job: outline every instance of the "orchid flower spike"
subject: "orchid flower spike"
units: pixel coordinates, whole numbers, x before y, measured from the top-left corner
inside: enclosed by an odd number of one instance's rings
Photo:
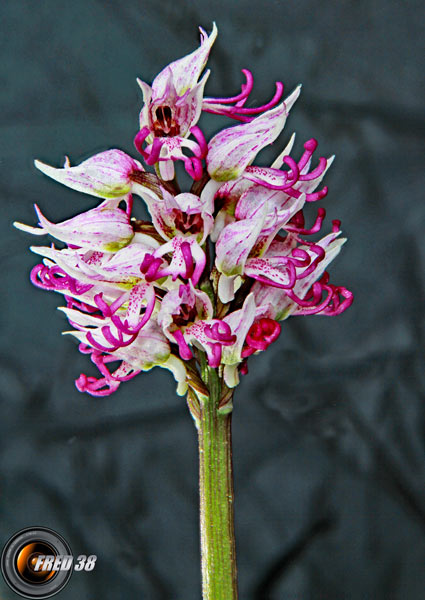
[[[345,244],[339,219],[333,221],[329,232],[321,234],[326,214],[322,205],[308,215],[310,205],[324,199],[328,190],[320,185],[334,158],[314,157],[318,141],[309,138],[298,156],[293,157],[294,135],[269,168],[253,164],[259,151],[277,141],[300,91],[300,85],[282,102],[283,84],[277,82],[274,97],[262,107],[245,106],[254,85],[250,70],[243,69],[246,80],[239,95],[220,98],[204,98],[204,88],[210,71],[202,74],[217,33],[215,23],[209,36],[202,28],[200,48],[164,68],[150,85],[138,80],[145,100],[140,116],[140,130],[134,142],[146,165],[118,149],[103,151],[72,167],[67,159],[62,169],[36,161],[37,168],[56,181],[72,189],[100,199],[99,205],[57,224],[47,219],[36,204],[38,227],[15,222],[16,228],[35,236],[50,235],[62,245],[32,246],[31,251],[42,257],[29,276],[34,286],[61,294],[66,305],[60,308],[70,324],[66,332],[78,340],[79,348],[99,370],[99,376],[80,374],[76,380],[77,389],[97,397],[114,393],[122,383],[155,366],[167,369],[175,376],[178,394],[187,394],[193,418],[199,418],[195,400],[205,394],[205,370],[215,370],[226,399],[220,410],[231,411],[231,389],[237,385],[253,356],[264,351],[278,339],[282,326],[280,322],[293,315],[339,315],[351,305],[354,296],[345,287],[331,283],[327,269]],[[222,129],[207,142],[198,124],[202,110],[239,120],[239,125]],[[188,189],[180,189],[174,164],[180,160],[192,182]],[[134,202],[143,202],[152,220],[147,221],[133,216]]]

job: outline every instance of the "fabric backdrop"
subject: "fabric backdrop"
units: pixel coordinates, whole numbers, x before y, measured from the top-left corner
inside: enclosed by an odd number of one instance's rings
[[[326,179],[331,191],[324,202],[329,218],[339,218],[349,240],[331,270],[332,280],[355,291],[353,307],[339,318],[297,317],[284,322],[279,341],[250,362],[250,372],[236,392],[234,418],[234,449],[238,562],[241,600],[421,600],[425,590],[424,393],[424,204],[421,184],[424,126],[422,2],[381,0],[213,1],[4,0],[1,7],[0,116],[1,235],[0,242],[4,290],[0,296],[1,492],[0,547],[18,529],[38,524],[55,529],[69,541],[74,553],[99,556],[94,572],[74,575],[59,597],[64,600],[197,600],[200,596],[196,434],[183,398],[176,397],[172,375],[160,369],[139,376],[108,399],[97,399],[77,393],[73,379],[92,368],[71,338],[59,335],[68,325],[56,308],[62,299],[32,287],[27,275],[37,260],[26,248],[37,240],[11,227],[13,219],[35,225],[33,202],[39,203],[47,217],[57,222],[96,205],[96,200],[64,188],[38,173],[31,164],[35,157],[59,167],[66,153],[74,164],[96,152],[115,146],[131,153],[142,100],[135,76],[151,81],[163,66],[198,47],[198,24],[210,31],[214,19],[220,32],[211,56],[208,95],[230,95],[239,91],[244,67],[252,69],[255,79],[253,101],[264,102],[274,93],[274,80],[283,80],[288,92],[301,81],[304,89],[273,152],[260,155],[264,165],[283,148],[293,130],[297,132],[296,150],[310,137],[318,138],[320,154],[338,157]],[[0,598],[17,597],[0,580]],[[209,135],[219,126],[207,117],[203,122]]]

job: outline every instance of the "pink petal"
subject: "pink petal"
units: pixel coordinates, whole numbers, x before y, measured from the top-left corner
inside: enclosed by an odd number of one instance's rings
[[[193,88],[196,84],[205,66],[212,46],[217,36],[217,28],[214,22],[212,31],[209,37],[201,27],[201,43],[200,47],[190,54],[169,64],[164,70],[160,72],[153,82],[152,87],[153,93],[155,98],[159,98],[166,93],[166,89],[168,74],[171,70],[173,84],[178,95],[181,96],[188,90]]]
[[[246,219],[229,224],[222,231],[216,243],[216,265],[219,271],[228,276],[243,274],[244,266],[249,254],[256,242],[263,226],[266,215],[267,206],[261,213],[252,219]]]
[[[283,129],[290,109],[301,91],[299,86],[285,102],[247,123],[222,130],[208,143],[209,150],[207,158],[207,164],[208,172],[212,178],[218,181],[226,181],[233,180],[240,176],[248,165],[250,165],[260,150],[275,141]]]
[[[120,198],[126,196],[131,190],[132,184],[128,176],[134,171],[144,170],[141,164],[120,150],[114,149],[97,154],[84,161],[78,166],[59,169],[50,166],[36,160],[34,165],[42,172],[60,183],[78,191],[103,198]]]

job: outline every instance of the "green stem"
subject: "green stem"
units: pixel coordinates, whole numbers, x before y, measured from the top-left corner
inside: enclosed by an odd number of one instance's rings
[[[198,426],[199,442],[200,488],[200,517],[203,600],[237,600],[236,558],[234,530],[232,452],[231,439],[231,412],[219,411],[219,405],[221,394],[221,382],[215,369],[208,368],[209,396],[199,396],[200,404],[200,417]]]

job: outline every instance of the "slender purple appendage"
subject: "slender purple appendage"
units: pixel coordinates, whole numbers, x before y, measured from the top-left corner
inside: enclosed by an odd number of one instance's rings
[[[244,106],[253,88],[253,77],[251,72],[246,69],[242,70],[246,78],[246,83],[242,84],[241,89],[241,93],[236,96],[225,98],[204,98],[203,103],[203,111],[226,116],[242,122],[250,122],[259,114],[272,108],[278,104],[282,97],[285,88],[281,82],[276,82],[276,90],[274,95],[268,103],[258,107],[247,108]],[[235,104],[232,106],[227,106],[230,104]]]
[[[149,154],[147,153],[143,147],[143,144],[146,139],[149,135],[150,131],[148,127],[144,127],[137,133],[134,139],[134,145],[136,149],[143,157],[146,161],[149,157]]]
[[[76,309],[86,313],[96,313],[98,310],[98,308],[77,300],[76,299],[66,295],[64,297],[67,303],[67,308]]]
[[[79,344],[79,351],[84,354],[90,354],[92,362],[96,365],[103,377],[98,378],[81,374],[75,382],[77,389],[81,392],[86,392],[93,396],[101,397],[110,395],[117,390],[121,382],[130,380],[141,372],[140,370],[134,370],[129,366],[125,366],[123,362],[112,374],[105,365],[108,363],[117,361],[116,357],[109,355],[105,355],[97,350],[90,347],[85,344]]]
[[[200,153],[198,157],[198,158],[203,159],[207,156],[208,150],[208,145],[204,135],[202,131],[199,127],[200,126],[193,126],[190,131],[195,138],[196,139],[200,149]]]
[[[173,332],[173,337],[175,338],[176,342],[178,345],[180,357],[184,360],[189,360],[194,357],[193,356],[191,351],[187,343],[184,338],[183,333],[179,330],[175,330],[177,331]]]
[[[138,333],[149,320],[151,317],[154,309],[155,303],[155,295],[153,292],[149,301],[146,306],[145,311],[142,317],[136,325],[132,327],[128,324],[128,320],[126,318],[124,321],[116,315],[112,315],[111,319],[115,326],[123,333],[127,335],[133,335]]]
[[[332,221],[332,232],[334,233],[338,233],[336,232],[340,231],[341,225],[341,220],[335,219],[333,220]]]
[[[231,345],[235,343],[237,339],[235,335],[232,334],[230,326],[224,321],[219,321],[221,322],[216,322],[212,325],[206,325],[204,330],[206,335],[212,340],[216,340],[224,345]]]
[[[90,284],[83,284],[67,274],[65,272],[62,268],[56,265],[52,266],[47,266],[41,263],[32,268],[30,275],[30,279],[33,284],[38,287],[45,290],[50,290],[61,291],[66,290],[75,295],[82,295],[91,289],[94,286]]]
[[[292,291],[288,291],[288,297],[295,302],[298,306],[296,313],[300,315],[315,314],[323,314],[329,316],[335,316],[340,314],[346,310],[353,302],[353,294],[343,286],[336,286],[329,283],[329,276],[326,271],[320,280],[314,283],[304,298],[301,298]],[[343,301],[339,300],[341,295],[344,299]],[[323,300],[323,293],[327,294]]]
[[[110,325],[105,325],[101,327],[101,333],[106,342],[112,346],[106,346],[95,338],[92,332],[76,327],[86,332],[86,340],[95,348],[103,352],[113,352],[134,342],[139,332],[151,317],[155,303],[155,293],[151,294],[144,313],[135,325],[130,326],[127,319],[123,320],[116,313],[119,308],[128,300],[128,295],[124,294],[118,298],[110,305],[105,302],[101,293],[94,296],[94,301],[101,314],[99,317],[100,321],[99,325],[106,319],[110,319],[117,330],[117,334],[113,333]],[[130,336],[127,340],[125,336]]]
[[[132,194],[128,194],[126,201],[126,213],[130,219],[133,207],[133,196]]]
[[[133,335],[126,341],[122,332],[118,330],[118,337],[115,337],[111,332],[109,326],[105,326],[101,328],[101,332],[106,342],[111,344],[109,347],[102,344],[95,339],[91,331],[86,332],[86,338],[89,343],[95,348],[101,351],[110,353],[115,351],[121,348],[128,346],[135,341],[137,335]]]
[[[221,364],[222,351],[222,347],[233,345],[237,340],[237,336],[232,334],[230,326],[225,321],[218,321],[210,325],[205,325],[204,330],[205,335],[214,342],[208,344],[210,351],[208,354],[208,363],[211,368],[216,368]]]
[[[173,265],[174,258],[170,265],[160,269],[155,266],[155,279],[159,279],[163,277],[171,276],[174,282],[180,276],[186,279],[190,279],[195,287],[197,285],[205,267],[206,263],[206,256],[202,249],[195,243],[190,243],[181,238],[174,237],[172,242],[170,242],[163,247],[154,252],[154,255],[148,255],[152,258],[157,252],[160,256],[169,251],[173,252],[177,258]],[[153,260],[146,255],[141,267],[142,273],[146,261],[151,261]],[[182,261],[178,261],[180,252]],[[148,267],[148,272],[153,266],[153,261],[152,265]],[[144,276],[148,282],[147,275]],[[169,243],[172,247],[168,248]],[[157,255],[156,260],[160,259]]]
[[[239,369],[239,373],[244,376],[248,374],[248,367],[247,360],[244,360],[241,364],[240,368]]]
[[[145,280],[150,283],[159,279],[164,275],[158,274],[158,272],[163,262],[161,258],[155,258],[151,253],[146,253],[140,267],[140,272],[145,275]]]
[[[146,126],[138,132],[134,139],[134,145],[137,150],[142,156],[148,165],[152,166],[158,163],[171,160],[174,162],[179,161],[183,161],[185,169],[191,178],[197,181],[201,179],[203,174],[203,169],[202,160],[205,158],[208,151],[208,145],[202,132],[198,126],[194,126],[191,131],[198,143],[192,142],[193,146],[191,149],[195,155],[190,157],[185,156],[181,150],[177,155],[165,156],[160,156],[163,145],[166,144],[169,138],[163,137],[155,137],[152,143],[144,148],[143,144],[151,132]]]
[[[161,150],[164,140],[161,138],[154,138],[154,140],[150,148],[148,155],[146,159],[146,163],[151,166],[160,161],[160,154]]]
[[[317,146],[317,140],[311,139],[304,144],[305,151],[298,163],[288,155],[283,158],[283,162],[289,167],[289,171],[283,171],[279,169],[269,168],[261,168],[253,166],[248,166],[245,170],[245,177],[250,180],[263,186],[269,189],[283,191],[291,197],[298,198],[301,196],[301,191],[294,187],[297,183],[311,181],[318,178],[323,174],[327,167],[327,161],[325,157],[320,157],[318,166],[313,170],[307,173],[302,173],[309,164],[313,153]],[[305,202],[314,202],[321,199],[327,195],[329,189],[325,185],[321,191],[305,193]],[[266,176],[273,177],[277,183],[272,183]]]
[[[304,143],[304,152],[298,164],[300,171],[302,171],[309,161],[311,159],[312,155],[317,148],[318,144],[317,139],[312,138]]]
[[[195,156],[193,157],[186,157],[183,159],[185,170],[194,181],[198,181],[202,178],[203,172],[203,168],[201,160]]]
[[[207,103],[207,104],[211,103],[215,104],[216,103],[224,104],[235,103],[242,103],[241,106],[245,103],[253,88],[254,81],[252,73],[247,69],[242,69],[242,72],[245,76],[246,82],[241,85],[241,93],[237,95],[232,97],[214,98],[204,98],[203,102]]]
[[[320,232],[326,213],[325,208],[319,208],[318,210],[316,219],[312,227],[308,229],[304,229],[305,221],[303,212],[301,209],[284,227],[286,231],[304,235],[310,235]],[[331,231],[335,232],[334,227]],[[332,223],[334,224],[334,220]]]
[[[304,243],[308,244],[311,251],[318,255],[312,260],[311,260],[310,264],[307,269],[301,273],[297,278],[299,280],[303,279],[309,275],[315,270],[318,265],[325,257],[325,251],[322,247],[317,244],[312,243],[304,241]]]
[[[190,244],[187,242],[183,242],[181,245],[181,250],[186,267],[186,271],[183,277],[187,278],[185,279],[190,279],[194,272],[194,260],[191,251]]]
[[[221,362],[222,352],[222,347],[220,343],[211,343],[210,345],[209,343],[210,352],[208,355],[208,363],[210,367],[214,368],[218,368]]]
[[[273,271],[268,278],[267,273],[261,274],[254,272],[248,272],[248,276],[262,283],[285,290],[292,290],[298,280],[302,280],[313,272],[325,257],[325,252],[323,248],[317,244],[303,240],[298,240],[309,247],[310,251],[314,253],[316,257],[312,258],[308,252],[302,248],[298,247],[292,249],[290,256],[276,256],[272,258],[279,261],[279,266],[285,266],[288,279],[287,284],[273,279]],[[296,269],[303,269],[302,273],[297,273]]]

